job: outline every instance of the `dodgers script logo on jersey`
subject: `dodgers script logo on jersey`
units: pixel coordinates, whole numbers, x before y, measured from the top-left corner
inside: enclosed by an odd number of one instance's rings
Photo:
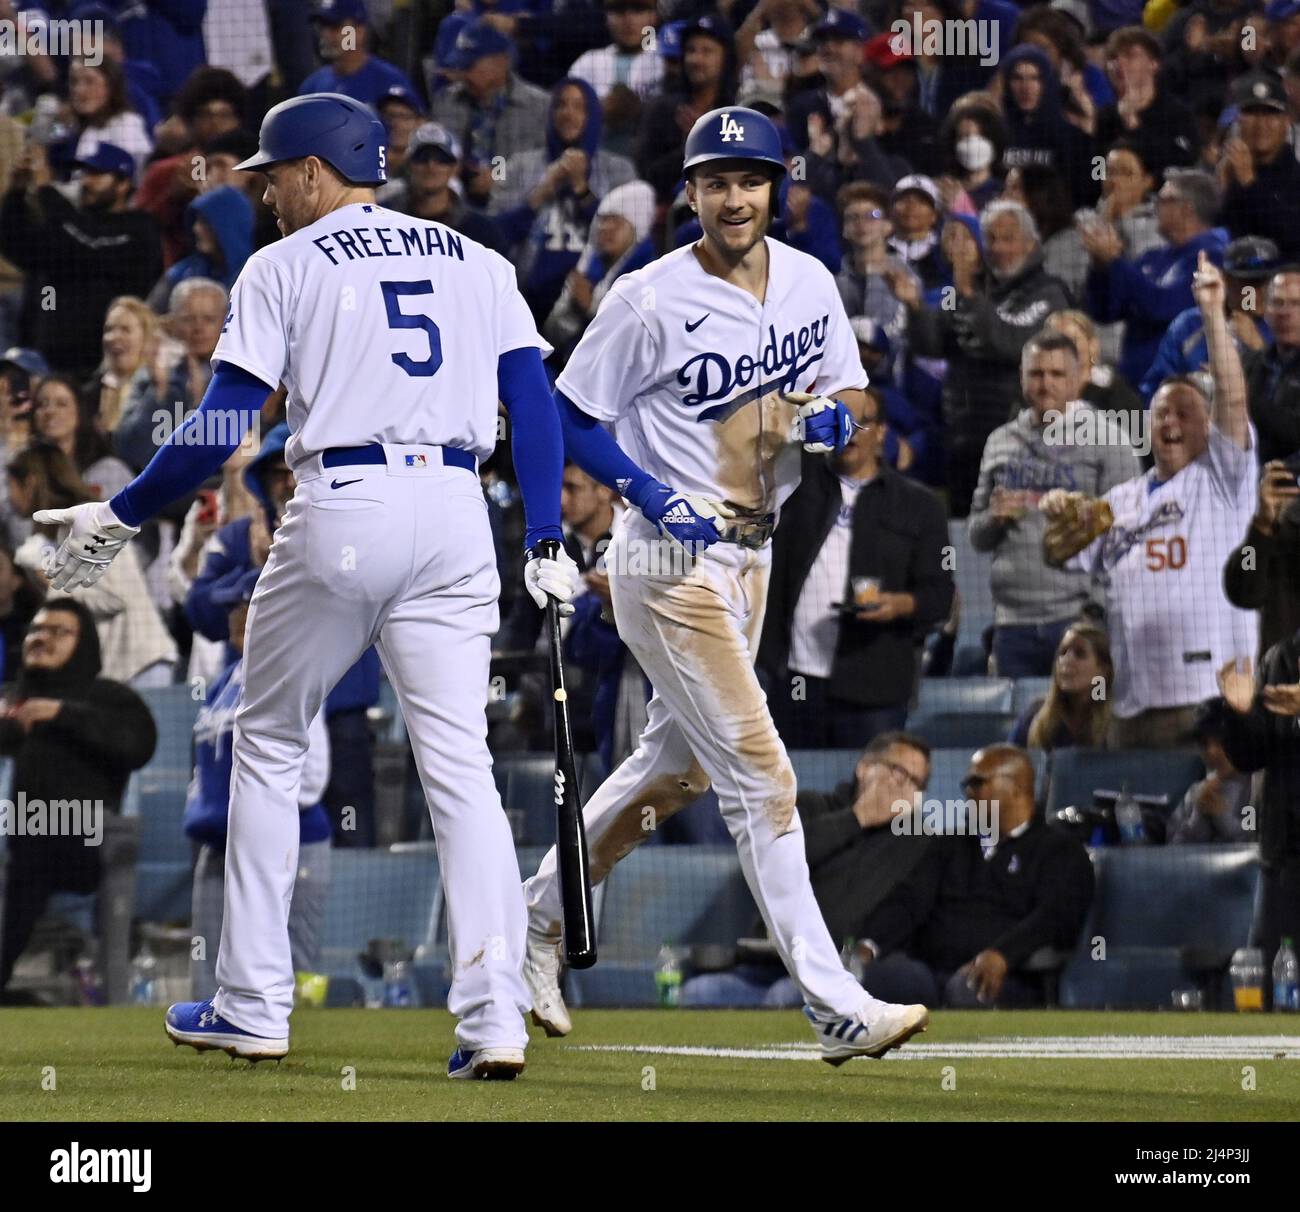
[[[689,407],[713,400],[726,400],[723,404],[703,410],[695,419],[702,422],[722,422],[746,404],[775,390],[785,392],[797,390],[800,376],[823,359],[830,318],[827,314],[778,338],[775,326],[769,324],[767,337],[758,358],[743,353],[733,361],[723,354],[710,351],[694,355],[677,371],[677,383],[687,389],[681,402]],[[748,387],[760,370],[764,377],[752,388],[732,397],[734,389]]]
[[[1108,572],[1116,566],[1132,548],[1148,534],[1169,523],[1183,520],[1187,513],[1178,501],[1165,502],[1144,524],[1131,529],[1118,524],[1112,527],[1103,540],[1101,563],[1103,571]]]

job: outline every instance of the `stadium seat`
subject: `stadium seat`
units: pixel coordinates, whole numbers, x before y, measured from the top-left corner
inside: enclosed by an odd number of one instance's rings
[[[1217,953],[1225,966],[1232,950],[1248,943],[1258,878],[1258,853],[1253,845],[1187,845],[1100,849],[1092,852],[1098,890],[1081,939],[1060,983],[1060,1004],[1072,1008],[1170,1008],[1173,989],[1195,985],[1195,973],[1189,971],[1183,955],[1186,949]],[[1224,1002],[1219,981],[1211,981],[1207,1009]],[[1093,958],[1094,940],[1104,940],[1104,958]]]
[[[925,720],[937,715],[973,712],[1010,712],[1012,708],[1013,683],[1008,679],[982,677],[952,678],[925,678],[920,681],[918,705],[909,720],[909,726],[916,727]]]
[[[1190,785],[1203,776],[1204,768],[1195,750],[1172,749],[1166,750],[1104,750],[1068,748],[1054,752],[1047,806],[1049,817],[1068,805],[1087,806],[1093,804],[1096,790],[1121,791],[1126,785],[1132,793],[1167,797],[1168,812],[1175,808]]]
[[[1013,680],[1013,687],[1012,710],[1017,717],[1033,702],[1046,696],[1051,682],[1051,677],[1028,677]]]
[[[609,876],[598,931],[599,964],[590,970],[568,973],[569,989],[575,1006],[654,1005],[657,999],[654,977],[659,949],[666,941],[681,949],[704,942],[729,946],[752,931],[759,916],[744,881],[734,846],[644,846],[625,858]]]
[[[158,732],[158,740],[154,754],[145,769],[159,769],[192,771],[193,727],[202,703],[196,700],[188,682],[164,687],[142,689],[139,693],[152,713]]]
[[[936,748],[965,748],[972,751],[986,745],[1006,741],[1016,717],[1009,712],[970,711],[938,714],[921,718],[912,730]]]
[[[950,519],[948,525],[950,542],[954,550],[954,578],[960,599],[960,643],[978,647],[983,630],[993,624],[994,606],[991,587],[992,579],[992,558],[990,554],[976,552],[969,542],[966,519]]]
[[[440,876],[433,843],[403,843],[385,850],[337,849],[332,852],[330,886],[322,937],[322,968],[331,975],[357,976],[356,957],[372,939],[399,939],[413,951],[421,945],[434,945],[442,900]]]
[[[135,890],[135,916],[138,920],[163,923],[182,923],[190,920],[192,907],[192,863],[188,857],[183,859],[140,860],[137,866]]]
[[[838,784],[853,778],[856,765],[862,751],[855,749],[829,750],[813,749],[809,750],[790,750],[788,755],[795,770],[798,788],[826,792],[832,791]]]
[[[193,848],[183,829],[183,819],[191,772],[150,764],[132,776],[123,808],[124,815],[140,817],[140,861],[190,861]]]

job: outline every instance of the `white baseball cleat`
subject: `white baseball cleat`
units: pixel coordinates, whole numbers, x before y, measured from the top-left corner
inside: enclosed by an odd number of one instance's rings
[[[561,963],[561,941],[538,932],[530,926],[527,932],[526,950],[523,968],[523,977],[533,999],[532,1016],[533,1022],[544,1029],[548,1037],[566,1036],[572,1030],[572,1023],[560,989]]]
[[[928,1009],[921,1004],[899,1005],[873,999],[853,1015],[845,1017],[821,1017],[805,1005],[804,1011],[819,1039],[823,1060],[836,1067],[855,1057],[880,1058],[928,1027]]]

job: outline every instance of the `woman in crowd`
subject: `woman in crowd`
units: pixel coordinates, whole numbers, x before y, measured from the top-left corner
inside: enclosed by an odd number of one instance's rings
[[[113,432],[133,392],[144,390],[149,384],[160,334],[158,317],[143,300],[132,296],[120,296],[112,301],[105,315],[102,343],[104,357],[99,369],[82,390],[82,395],[92,403],[98,427],[107,436]]]
[[[601,198],[612,189],[636,178],[635,166],[627,158],[600,150],[602,111],[594,89],[582,79],[565,78],[552,89],[545,147],[517,152],[506,161],[504,182],[494,191],[490,210],[511,246],[510,260],[515,264],[522,292],[539,324],[544,321],[558,299],[570,271],[576,266]]]
[[[975,214],[1001,194],[1003,185],[999,174],[1006,136],[1001,118],[984,93],[977,93],[961,99],[945,120],[938,137],[939,150],[945,165],[945,173],[936,182],[946,209],[950,211],[958,208],[961,192],[965,193]]]
[[[1109,638],[1105,630],[1093,622],[1080,620],[1066,631],[1059,643],[1047,696],[1035,701],[1024,711],[1014,725],[1008,739],[1010,743],[1024,747],[1048,750],[1073,746],[1099,748],[1105,746],[1110,716],[1110,690],[1114,674]]]
[[[56,447],[71,459],[77,471],[99,500],[108,500],[131,481],[132,473],[125,463],[111,455],[108,442],[81,401],[79,392],[71,379],[60,373],[43,378],[33,397],[33,437]]]
[[[84,60],[74,61],[69,74],[69,97],[77,128],[75,157],[91,155],[100,143],[109,143],[130,153],[136,160],[137,169],[142,168],[153,149],[153,140],[142,117],[130,108],[125,77],[121,66],[106,57],[96,64]]]
[[[78,589],[75,598],[89,609],[94,618],[102,651],[104,676],[137,688],[170,684],[179,653],[153,602],[134,551],[123,551],[94,586]],[[10,458],[6,467],[10,503],[17,511],[30,515],[39,510],[65,508],[95,499],[89,487],[79,476],[71,459],[50,443],[34,443]],[[16,551],[15,562],[26,572],[34,587],[50,601],[69,596],[61,591],[50,591],[45,568],[46,556],[53,551],[56,527],[42,526]]]

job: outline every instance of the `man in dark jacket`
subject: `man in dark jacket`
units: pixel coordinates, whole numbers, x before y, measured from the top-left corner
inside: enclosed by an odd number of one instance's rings
[[[917,794],[926,791],[930,773],[930,749],[924,740],[903,732],[880,733],[865,749],[852,778],[828,793],[801,789],[796,799],[814,894],[832,938],[855,945],[875,911],[913,873],[933,839],[895,828],[901,809],[913,805]],[[683,987],[682,1004],[694,1006],[801,1006],[803,997],[773,952],[770,960],[758,953],[730,971],[696,976]],[[761,921],[754,926],[755,938],[764,935]]]
[[[642,114],[635,160],[639,175],[654,188],[658,201],[670,202],[681,178],[685,140],[696,119],[708,111],[734,102],[736,83],[736,67],[733,31],[725,18],[715,13],[705,13],[687,24],[681,33],[683,81],[679,89],[671,88],[647,102]]]
[[[1242,543],[1229,555],[1224,566],[1224,591],[1229,603],[1241,609],[1259,611],[1260,655],[1300,629],[1300,517],[1300,492],[1295,473],[1278,460],[1265,465],[1261,473],[1257,508]]]
[[[1262,463],[1300,453],[1300,271],[1293,267],[1281,270],[1272,277],[1267,290],[1265,316],[1272,339],[1262,350],[1243,350],[1242,357],[1250,416],[1259,434],[1259,456]]]
[[[891,278],[891,287],[909,309],[909,336],[913,354],[949,359],[943,392],[949,507],[953,517],[966,517],[977,481],[981,457],[989,434],[1008,419],[1010,404],[1018,398],[1022,347],[1052,312],[1070,307],[1067,287],[1044,270],[1037,228],[1027,210],[1016,202],[998,200],[986,207],[980,221],[984,252],[971,239],[970,252],[954,260],[951,307],[925,308],[918,286],[899,275]]]
[[[15,692],[0,711],[0,753],[14,757],[13,793],[4,827],[9,836],[0,956],[0,993],[5,987],[53,891],[88,893],[98,888],[105,813],[119,813],[129,773],[148,762],[156,745],[156,728],[148,707],[131,688],[99,677],[101,665],[99,641],[91,612],[74,599],[64,598],[43,607],[34,617],[23,644],[23,661]]]
[[[967,833],[935,839],[907,880],[900,884],[864,925],[864,938],[875,959],[867,965],[862,985],[876,997],[906,993],[925,1004],[964,1008],[1041,1005],[1043,993],[1022,966],[1035,951],[1046,946],[1067,950],[1074,946],[1094,894],[1094,875],[1085,847],[1063,830],[1047,825],[1035,813],[1034,768],[1024,750],[1000,743],[975,752],[962,789],[968,798],[992,810],[987,820],[981,810],[967,816]],[[991,826],[982,837],[970,827],[977,822]]]
[[[806,454],[801,485],[784,507],[775,537],[766,616],[758,662],[770,679],[769,700],[775,721],[787,748],[860,747],[877,734],[903,725],[915,682],[918,648],[929,628],[942,622],[951,610],[954,580],[942,556],[949,537],[942,503],[930,490],[903,477],[880,459],[886,431],[880,399],[869,389],[859,419],[862,426],[844,451],[828,460]]]
[[[1282,938],[1300,939],[1300,631],[1268,650],[1261,663],[1257,685],[1251,680],[1249,661],[1228,663],[1219,673],[1219,687],[1231,710],[1225,713],[1224,749],[1235,768],[1243,772],[1263,771],[1259,811],[1260,889],[1252,935],[1255,944],[1263,949],[1266,966],[1271,964]]]
[[[32,144],[14,171],[0,210],[0,252],[27,274],[22,326],[24,343],[39,348],[51,364],[88,379],[102,358],[102,320],[112,299],[122,294],[146,296],[162,271],[161,236],[153,216],[126,208],[136,167],[130,153],[102,142],[94,153],[77,162],[82,171],[79,204],[74,205],[53,184],[44,150]]]
[[[1235,125],[1239,133],[1225,141],[1218,173],[1225,192],[1218,221],[1235,236],[1254,235],[1273,239],[1287,260],[1300,259],[1300,169],[1291,144],[1291,126],[1285,89],[1279,77],[1266,70],[1253,70],[1233,83],[1230,96],[1239,113]]]

